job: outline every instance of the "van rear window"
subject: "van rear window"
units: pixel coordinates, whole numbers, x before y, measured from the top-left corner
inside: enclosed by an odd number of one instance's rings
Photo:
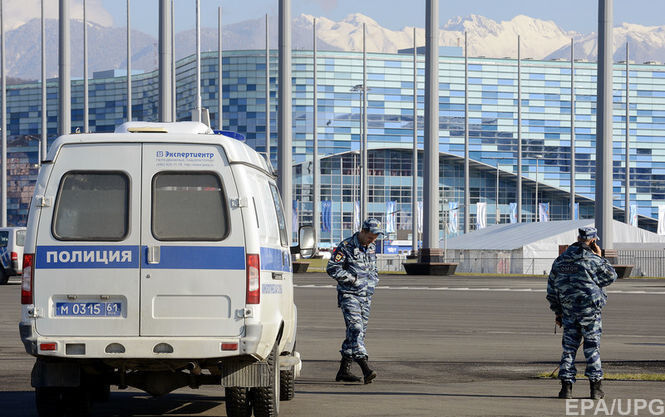
[[[124,239],[128,233],[129,215],[129,179],[126,174],[118,172],[96,172],[71,172],[64,175],[61,181],[56,199],[53,226],[53,235],[60,240],[111,241],[119,241]]]
[[[205,240],[216,241],[224,239],[228,232],[228,214],[225,193],[220,179],[216,174],[204,172],[189,173],[177,172],[164,172],[156,174],[153,180],[152,219],[152,231],[155,238],[159,240],[197,241]]]

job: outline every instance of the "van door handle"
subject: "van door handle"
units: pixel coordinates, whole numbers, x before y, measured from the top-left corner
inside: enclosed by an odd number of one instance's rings
[[[275,280],[282,280],[283,278],[283,274],[281,273],[276,272],[272,272],[272,279]]]
[[[148,246],[147,249],[147,263],[150,264],[159,264],[160,262],[160,246]]]

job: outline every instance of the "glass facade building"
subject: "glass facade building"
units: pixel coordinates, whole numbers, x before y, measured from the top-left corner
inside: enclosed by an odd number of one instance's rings
[[[571,102],[575,102],[576,191],[581,217],[593,217],[595,154],[596,63],[575,62],[575,92],[571,91],[571,62],[523,60],[521,65],[523,221],[534,221],[536,175],[538,170],[539,202],[549,202],[551,220],[570,219],[569,201],[571,158]],[[417,62],[418,84],[413,84],[413,54],[369,54],[367,63],[370,214],[387,219],[387,214],[394,213],[396,235],[404,238],[411,229],[411,190],[413,131],[415,122],[422,160],[424,84],[424,55]],[[475,227],[476,202],[487,202],[487,223],[502,222],[509,221],[509,204],[516,201],[518,93],[517,61],[513,59],[469,58],[469,145],[471,162],[471,230]],[[331,201],[321,241],[332,243],[349,234],[353,226],[353,206],[357,199],[361,96],[351,88],[362,83],[362,53],[318,51],[318,133],[322,178],[322,200]],[[629,81],[631,204],[637,204],[640,228],[655,229],[659,205],[665,204],[665,65],[630,64]],[[241,133],[252,148],[265,153],[266,118],[265,107],[265,51],[224,51],[222,63],[223,129]],[[440,192],[442,204],[442,234],[449,202],[459,203],[459,230],[463,230],[463,182],[465,71],[463,56],[439,57]],[[9,224],[24,223],[35,177],[41,120],[39,83],[8,86],[9,180]],[[300,223],[311,221],[311,165],[313,145],[313,72],[312,51],[293,51],[293,115],[294,205]],[[90,79],[90,130],[107,133],[127,119],[125,76]],[[626,75],[624,63],[614,65],[614,192],[615,218],[623,220],[625,181]],[[132,119],[154,121],[158,118],[158,75],[156,71],[133,76]],[[193,56],[177,62],[177,120],[188,120],[195,101],[195,61]],[[202,105],[210,109],[213,126],[217,127],[219,83],[216,52],[202,54]],[[270,86],[271,159],[277,165],[277,52],[271,51]],[[83,81],[72,82],[72,127],[83,129]],[[48,135],[55,136],[57,126],[57,80],[47,82]],[[417,93],[418,113],[414,121],[413,92]]]

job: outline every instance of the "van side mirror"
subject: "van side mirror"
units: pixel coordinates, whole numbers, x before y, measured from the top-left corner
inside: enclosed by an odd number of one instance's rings
[[[315,255],[316,251],[315,243],[314,230],[311,225],[306,225],[299,228],[298,239],[298,244],[299,252],[302,258],[310,258]]]

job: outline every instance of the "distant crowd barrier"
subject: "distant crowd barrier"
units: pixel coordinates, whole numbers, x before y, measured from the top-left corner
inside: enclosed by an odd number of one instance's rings
[[[456,271],[457,274],[472,273],[531,275],[548,275],[555,256],[542,258],[528,257],[502,256],[498,255],[492,256],[455,256],[451,254],[445,258],[445,262],[454,262],[459,264]],[[665,250],[620,250],[616,250],[618,257],[618,264],[625,265],[635,265],[629,277],[665,277]],[[380,272],[388,273],[393,272],[405,272],[401,264],[408,261],[405,254],[397,255],[377,255],[377,267]]]

